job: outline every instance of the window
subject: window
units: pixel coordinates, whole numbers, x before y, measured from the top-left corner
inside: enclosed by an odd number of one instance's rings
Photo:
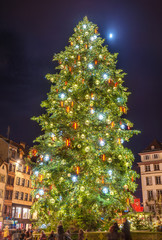
[[[3,198],[3,191],[4,190],[0,189],[0,198]]]
[[[153,158],[156,159],[158,158],[158,154],[153,154]]]
[[[14,150],[12,150],[11,157],[15,159],[16,157],[16,151]]]
[[[21,218],[21,209],[23,208],[19,207],[16,207],[15,216],[15,218]]]
[[[157,190],[157,198],[158,200],[162,200],[162,190]]]
[[[10,162],[9,167],[9,171],[12,171],[12,164]]]
[[[150,158],[150,156],[149,155],[145,155],[144,158],[144,160],[149,160]]]
[[[30,209],[28,208],[23,208],[23,217],[21,218],[26,219],[30,219]]]
[[[23,200],[28,201],[28,195],[29,194],[25,193],[25,199]]]
[[[152,185],[152,177],[146,177],[146,184],[147,186]]]
[[[155,146],[153,144],[151,147],[151,150],[154,150],[155,148]]]
[[[23,166],[23,173],[26,173],[26,166]]]
[[[22,165],[20,164],[18,164],[18,171],[22,172]]]
[[[10,176],[8,176],[7,183],[9,185],[13,186],[14,184],[14,178]]]
[[[16,180],[16,184],[19,185],[20,185],[20,177],[17,177]]]
[[[150,171],[150,165],[145,165],[145,172],[146,172]]]
[[[28,180],[26,180],[26,187],[29,187],[30,181]]]
[[[2,167],[3,171],[4,169],[4,164]]]
[[[30,193],[29,200],[30,201],[32,202],[32,195]]]
[[[160,170],[159,164],[155,164],[154,167],[154,171],[156,171]]]
[[[20,194],[20,200],[23,200],[24,196],[24,193],[22,191]]]
[[[153,191],[151,190],[149,191],[147,191],[148,197],[148,201],[154,200],[153,199]]]
[[[5,176],[4,175],[0,175],[0,182],[3,182],[4,184],[5,180]]]
[[[12,200],[12,191],[10,190],[6,190],[5,197],[5,199],[10,200]]]
[[[151,212],[155,212],[155,210],[154,205],[149,205],[149,211]]]
[[[4,205],[4,214],[7,214],[7,205]]]
[[[19,197],[19,192],[17,190],[15,193],[15,199],[18,199]]]
[[[12,216],[14,219],[15,215],[15,207],[12,207]]]
[[[155,184],[157,185],[161,184],[161,177],[160,176],[156,176],[155,179]]]
[[[15,167],[17,166],[13,164],[12,167],[12,171],[15,172]]]
[[[22,178],[22,182],[21,185],[24,186],[25,186],[25,179]]]

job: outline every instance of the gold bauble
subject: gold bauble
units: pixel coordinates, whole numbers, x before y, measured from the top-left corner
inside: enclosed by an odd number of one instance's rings
[[[81,64],[80,60],[79,62],[78,60],[77,65],[80,66]]]
[[[55,199],[50,199],[50,201],[53,205],[55,203]]]
[[[72,86],[74,87],[72,88],[77,89],[78,87],[78,85],[76,84]]]
[[[68,103],[68,101],[66,100],[64,102],[66,106]]]
[[[87,57],[84,57],[84,60],[87,61]]]
[[[82,186],[80,187],[80,191],[84,192],[83,191],[86,189],[84,188],[86,187]]]
[[[89,146],[85,148],[85,152],[89,152],[90,148]]]
[[[122,159],[122,155],[119,155],[118,158],[119,159],[121,160]]]
[[[80,110],[81,106],[79,104],[77,107],[77,110]]]
[[[109,90],[108,88],[107,92],[111,92],[110,88]]]
[[[86,120],[85,123],[87,125],[89,125],[90,121],[88,120]]]
[[[61,182],[65,180],[64,179],[62,176],[59,181]]]
[[[71,174],[69,173],[66,175],[69,177],[71,177]]]
[[[110,164],[112,162],[112,158],[108,158],[107,160]]]
[[[85,97],[86,100],[90,99],[90,97],[91,96],[87,95]]]
[[[83,135],[82,133],[81,138],[84,139],[85,137],[84,133]]]
[[[78,144],[77,147],[80,148],[81,148],[81,144]]]
[[[106,123],[109,124],[111,124],[111,120],[110,119],[106,119]]]
[[[80,43],[83,44],[83,40],[80,40]]]
[[[70,111],[69,114],[70,115],[72,116],[73,115],[73,111]]]
[[[99,79],[98,81],[97,79],[95,83],[97,84],[95,85],[97,85],[101,84],[100,83]]]

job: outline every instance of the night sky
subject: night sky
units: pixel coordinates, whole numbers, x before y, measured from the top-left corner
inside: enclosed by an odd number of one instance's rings
[[[0,120],[0,134],[6,136],[8,126],[10,126],[10,138],[18,142],[23,141],[32,147],[32,141],[41,133],[38,124],[30,120],[33,115],[37,116],[42,112],[40,105],[41,101],[45,99],[50,87],[49,83],[45,78],[46,74],[55,72],[52,60],[53,55],[63,50],[73,32],[73,28],[82,20],[84,16],[88,16],[89,20],[97,24],[102,38],[105,38],[110,52],[119,52],[118,63],[118,67],[123,69],[127,74],[125,80],[125,84],[132,93],[128,102],[129,111],[127,116],[134,124],[135,129],[141,130],[141,134],[132,138],[128,145],[132,150],[136,158],[136,162],[140,161],[137,153],[143,150],[155,138],[162,142],[162,100],[161,102],[162,82],[161,74],[162,68],[162,0],[128,0],[130,1],[122,0],[85,0],[79,1],[75,0],[69,1],[64,0],[60,1],[46,1],[40,0],[38,1],[6,0],[1,2],[0,11]],[[107,37],[111,31],[114,35],[113,40]]]

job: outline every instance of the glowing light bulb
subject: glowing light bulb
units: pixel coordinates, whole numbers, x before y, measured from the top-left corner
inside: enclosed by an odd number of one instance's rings
[[[104,146],[105,144],[105,142],[102,138],[100,141],[100,146]]]
[[[111,32],[109,35],[109,38],[113,38],[113,34]]]
[[[123,138],[122,140],[121,138],[121,144],[125,143],[124,142]]]
[[[111,177],[112,175],[112,170],[109,170],[108,173]]]
[[[104,116],[101,114],[99,114],[98,118],[99,120],[103,120]]]
[[[77,182],[77,176],[72,176],[72,180],[73,182]]]
[[[93,36],[89,38],[91,39],[89,40],[94,41],[94,37]]]
[[[36,196],[36,199],[40,198],[39,197],[38,193]]]
[[[93,108],[91,108],[90,111],[91,114],[95,114],[93,113],[95,112]]]
[[[93,64],[91,63],[88,64],[89,69],[93,69]]]
[[[83,29],[86,29],[87,25],[85,24],[83,24]]]
[[[44,195],[44,191],[45,190],[41,189],[40,188],[39,193],[41,196]]]
[[[105,186],[102,190],[103,193],[106,194],[108,193],[108,188],[106,187]]]
[[[93,47],[92,46],[88,49],[92,50]]]
[[[121,129],[125,129],[125,125],[123,123],[120,127]]]
[[[79,47],[79,45],[76,45],[75,48],[78,49]]]
[[[63,99],[64,99],[66,95],[64,93],[60,93],[60,98]]]
[[[38,165],[42,166],[43,164],[43,162],[39,162],[41,163]]]
[[[39,172],[40,171],[36,171],[34,172],[35,176],[38,176]]]
[[[49,159],[49,155],[45,155],[44,160],[47,162]]]
[[[107,74],[103,74],[103,78],[106,79],[108,78],[108,75]]]

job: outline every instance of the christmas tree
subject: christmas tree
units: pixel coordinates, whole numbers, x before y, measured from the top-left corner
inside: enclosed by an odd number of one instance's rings
[[[73,222],[85,229],[90,228],[96,229],[104,225],[110,217],[115,217],[116,214],[126,209],[131,193],[135,190],[136,186],[135,182],[136,174],[131,168],[134,157],[131,151],[123,146],[124,141],[128,141],[133,135],[139,132],[135,130],[132,130],[133,124],[123,116],[127,113],[127,101],[129,93],[123,83],[123,79],[125,75],[122,70],[116,69],[117,57],[118,54],[112,54],[108,51],[107,46],[103,46],[104,41],[98,32],[98,27],[85,17],[74,29],[74,33],[69,39],[70,44],[65,47],[65,51],[60,52],[54,56],[53,60],[58,62],[57,73],[53,74],[47,74],[46,78],[51,81],[51,87],[47,99],[41,103],[41,107],[45,108],[45,113],[38,117],[32,118],[40,124],[42,131],[42,135],[35,140],[37,144],[31,152],[31,156],[36,156],[37,160],[34,167],[32,179],[34,188],[33,194],[36,200],[33,206],[33,211],[37,211],[38,217],[38,224],[51,224],[52,226],[60,220],[64,220],[67,223]]]

